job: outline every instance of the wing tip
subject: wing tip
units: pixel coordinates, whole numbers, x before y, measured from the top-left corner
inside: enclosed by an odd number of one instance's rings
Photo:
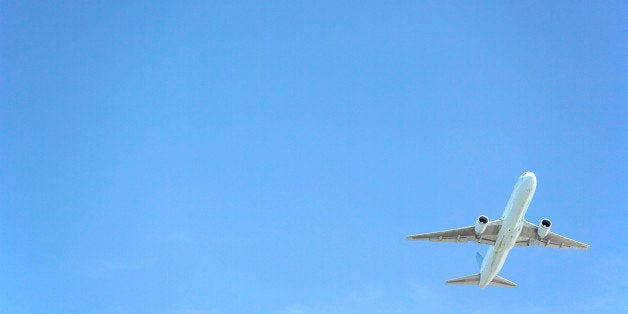
[[[583,250],[588,250],[590,247],[590,245],[585,243],[579,242],[576,241],[577,245],[571,247],[573,248]]]

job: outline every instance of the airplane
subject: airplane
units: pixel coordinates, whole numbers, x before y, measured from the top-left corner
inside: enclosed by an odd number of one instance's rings
[[[476,259],[480,268],[480,274],[452,279],[445,282],[446,285],[478,285],[482,290],[487,286],[515,288],[517,284],[497,275],[502,268],[511,249],[516,246],[530,246],[534,244],[543,247],[567,249],[568,248],[587,250],[590,246],[588,244],[582,243],[557,234],[550,231],[551,221],[545,218],[541,220],[538,226],[526,221],[524,217],[535,192],[537,183],[536,177],[533,172],[525,172],[518,179],[501,219],[489,222],[488,218],[484,215],[479,216],[474,226],[437,232],[412,235],[406,237],[407,240],[426,240],[438,242],[465,242],[472,241],[478,243],[491,245],[484,258],[477,252]]]

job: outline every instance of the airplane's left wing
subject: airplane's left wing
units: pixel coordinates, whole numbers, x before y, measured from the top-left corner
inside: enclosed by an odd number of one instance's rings
[[[542,247],[557,248],[565,248],[583,249],[585,250],[589,248],[589,245],[581,242],[576,241],[552,232],[543,238],[540,238],[537,232],[538,226],[535,225],[525,220],[521,232],[514,246],[526,246],[537,245]]]
[[[475,234],[474,226],[436,232],[412,235],[406,237],[407,240],[427,240],[437,242],[466,242],[470,241],[485,244],[494,245],[496,241],[497,235],[501,226],[502,220],[497,220],[488,223],[486,230],[479,236]]]

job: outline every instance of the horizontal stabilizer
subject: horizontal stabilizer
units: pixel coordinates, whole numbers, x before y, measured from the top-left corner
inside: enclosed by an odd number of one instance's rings
[[[478,275],[474,275],[463,277],[452,279],[445,282],[446,285],[479,285],[480,279],[480,274],[476,274]]]
[[[489,285],[491,286],[495,286],[504,287],[513,288],[517,286],[515,283],[508,280],[504,278],[499,276],[495,276],[495,277],[491,282]]]
[[[474,275],[463,277],[452,279],[445,282],[446,285],[479,285],[480,281],[480,274],[476,274],[478,275]],[[490,282],[489,286],[506,287],[512,288],[516,286],[516,284],[504,278],[499,276],[495,276],[495,278]]]

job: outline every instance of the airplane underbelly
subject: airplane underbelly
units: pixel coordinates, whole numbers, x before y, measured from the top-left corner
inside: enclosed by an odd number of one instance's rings
[[[487,277],[492,279],[501,270],[510,251],[512,249],[521,229],[521,227],[516,224],[506,224],[501,227],[506,229],[500,231],[495,245],[491,253],[491,261],[486,270]]]
[[[497,272],[500,270],[510,250],[509,246],[502,242],[502,245],[501,245],[495,249],[495,253],[493,263],[493,269]]]

